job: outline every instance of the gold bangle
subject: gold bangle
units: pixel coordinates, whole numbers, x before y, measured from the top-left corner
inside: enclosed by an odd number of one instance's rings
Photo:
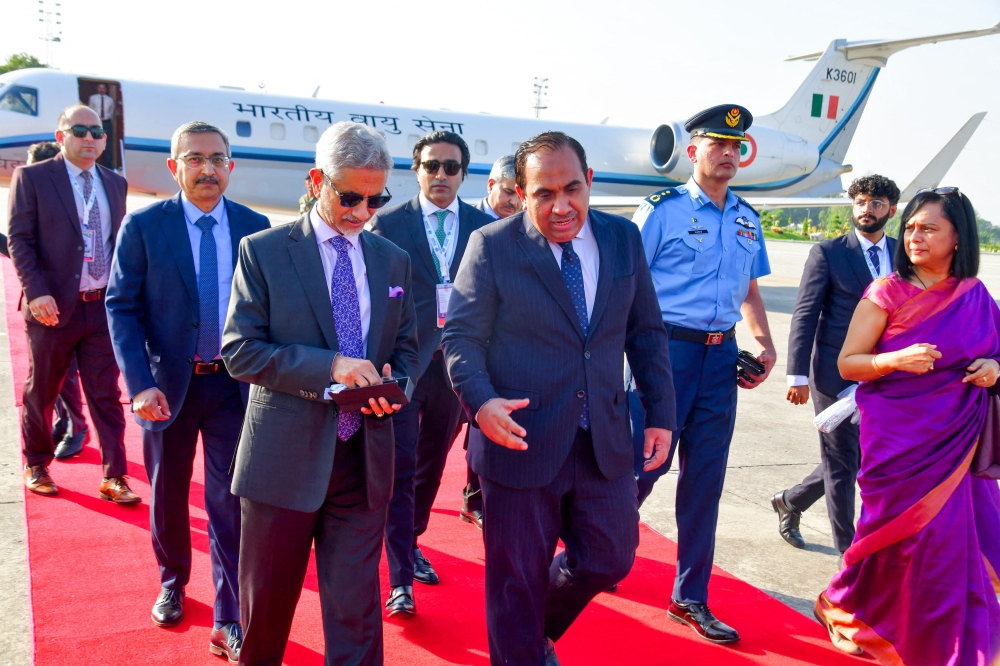
[[[877,354],[873,354],[871,360],[871,364],[876,373],[878,373],[880,377],[884,377],[887,373],[882,372],[879,367],[876,361]]]

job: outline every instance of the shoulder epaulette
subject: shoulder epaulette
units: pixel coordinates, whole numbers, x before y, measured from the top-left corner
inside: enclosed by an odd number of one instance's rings
[[[645,198],[645,200],[654,206],[666,200],[679,196],[681,192],[675,188],[667,188],[656,192]]]
[[[739,202],[743,205],[747,206],[752,211],[759,216],[759,213],[751,204],[741,197],[737,195],[736,197]]]

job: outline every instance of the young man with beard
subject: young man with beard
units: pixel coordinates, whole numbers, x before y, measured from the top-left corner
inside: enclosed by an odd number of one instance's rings
[[[892,180],[880,175],[870,175],[855,180],[847,191],[853,202],[852,218],[853,232],[818,244],[812,248],[805,266],[791,325],[787,369],[788,401],[795,405],[806,404],[812,391],[815,410],[817,414],[838,400],[836,395],[852,383],[842,378],[837,367],[837,360],[855,309],[866,288],[873,280],[891,274],[895,240],[887,237],[882,229],[896,211],[900,190]],[[779,532],[788,543],[797,548],[805,547],[799,528],[801,513],[825,495],[835,546],[842,553],[851,545],[854,535],[855,482],[860,460],[858,425],[846,421],[829,433],[820,433],[821,464],[796,487],[779,492],[772,497],[772,506],[779,516]]]

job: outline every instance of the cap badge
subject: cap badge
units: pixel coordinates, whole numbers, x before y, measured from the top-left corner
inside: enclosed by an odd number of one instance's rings
[[[725,119],[727,125],[731,128],[735,128],[739,124],[740,120],[740,110],[734,107],[733,109],[726,114]]]

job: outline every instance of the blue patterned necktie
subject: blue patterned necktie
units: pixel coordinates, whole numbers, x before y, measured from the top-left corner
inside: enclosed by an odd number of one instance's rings
[[[872,245],[867,251],[874,269],[876,276],[880,275],[880,254],[878,245]]]
[[[199,309],[200,319],[196,352],[203,362],[210,362],[216,358],[220,351],[219,326],[219,288],[217,247],[212,229],[216,222],[215,217],[204,215],[194,223],[202,232],[199,250],[199,272],[198,277]]]
[[[94,231],[93,240],[93,248],[94,256],[93,261],[89,262],[88,271],[92,278],[99,279],[105,274],[106,261],[100,213],[99,203],[96,196],[88,217],[84,222],[83,231]],[[83,171],[80,176],[83,180],[83,193],[84,205],[90,198],[93,186],[92,175],[90,171]]]
[[[338,235],[329,241],[337,253],[337,260],[331,279],[330,291],[332,307],[339,347],[339,353],[346,357],[362,359],[364,355],[359,297],[355,280],[352,260],[348,251],[352,244],[346,237]],[[358,431],[362,423],[362,413],[356,412],[340,412],[338,423],[338,437],[345,441]]]
[[[589,323],[582,269],[579,256],[573,251],[572,241],[558,243],[562,248],[561,270],[563,278],[569,291],[585,337],[588,335]],[[582,414],[579,421],[579,426],[585,430],[589,430],[589,399],[584,391]]]
[[[450,211],[445,209],[434,212],[434,214],[437,218],[438,224],[435,235],[441,248],[444,249],[447,236],[444,227],[444,223]],[[440,280],[443,274],[441,269],[439,257],[437,252],[432,251],[432,257]]]

